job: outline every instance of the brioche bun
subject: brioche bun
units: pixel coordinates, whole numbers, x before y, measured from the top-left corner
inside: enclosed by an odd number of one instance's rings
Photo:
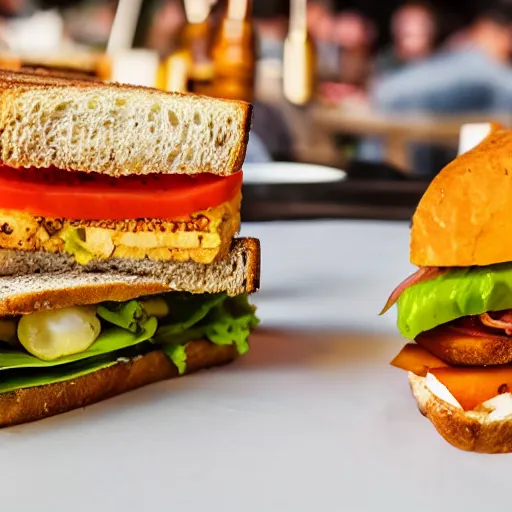
[[[478,146],[456,158],[435,177],[422,198],[413,217],[413,223],[411,233],[410,260],[416,266],[464,267],[476,265],[481,266],[497,263],[512,261],[512,239],[509,235],[512,231],[512,131],[503,129],[499,124],[493,124],[490,133]]]

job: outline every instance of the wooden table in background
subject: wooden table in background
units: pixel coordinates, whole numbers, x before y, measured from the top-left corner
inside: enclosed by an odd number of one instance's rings
[[[406,171],[410,169],[407,157],[407,147],[410,142],[432,143],[438,145],[456,148],[458,144],[460,128],[462,124],[495,121],[507,126],[511,125],[511,116],[491,116],[481,114],[458,116],[409,115],[405,116],[386,116],[367,111],[355,112],[345,111],[338,107],[315,104],[309,110],[310,121],[319,137],[330,140],[332,132],[363,136],[372,136],[381,138],[384,142],[386,162]]]
[[[384,116],[362,108],[350,108],[334,105],[327,105],[318,101],[306,107],[295,107],[284,99],[279,88],[279,81],[275,79],[261,80],[257,92],[258,99],[279,109],[288,124],[295,142],[296,160],[327,165],[344,166],[343,156],[335,145],[333,134],[342,134],[382,138],[384,143],[385,153],[385,161],[406,172],[410,172],[411,166],[407,157],[407,145],[412,142],[426,142],[449,147],[457,147],[461,124],[494,121],[500,122],[506,126],[512,126],[512,113],[508,115],[486,115],[482,113],[452,116],[413,115],[401,116]]]

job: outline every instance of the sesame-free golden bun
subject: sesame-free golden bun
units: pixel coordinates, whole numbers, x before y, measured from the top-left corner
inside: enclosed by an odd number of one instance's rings
[[[410,256],[411,262],[419,267],[428,266],[452,267],[482,266],[496,263],[512,261],[512,174],[512,130],[508,130],[497,124],[493,123],[487,137],[473,149],[459,156],[444,168],[433,180],[423,196],[414,215],[411,233]]]

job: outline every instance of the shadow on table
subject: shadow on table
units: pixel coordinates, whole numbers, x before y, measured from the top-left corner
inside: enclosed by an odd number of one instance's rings
[[[292,369],[308,372],[328,374],[332,372],[358,372],[362,366],[374,366],[375,379],[379,381],[379,374],[387,370],[387,364],[403,345],[403,341],[397,336],[388,336],[340,331],[296,331],[274,328],[259,328],[252,335],[250,352],[239,360],[225,367],[213,369],[215,378],[229,381],[230,375],[239,383],[246,373],[251,380],[250,372],[255,371],[284,371]],[[138,389],[92,405],[36,422],[0,430],[0,442],[22,442],[26,436],[44,436],[49,431],[76,429],[86,433],[86,429],[101,428],[108,424],[110,428],[120,428],[125,418],[135,418],[128,413],[137,407],[136,420],[142,428],[146,423],[154,421],[156,407],[163,403],[165,407],[172,407],[175,402],[183,408],[183,400],[188,396],[205,396],[205,401],[211,396],[205,386],[209,377],[209,371],[203,371],[185,377],[161,382]]]
[[[305,368],[311,370],[337,369],[341,371],[345,368],[354,369],[361,365],[376,364],[380,363],[385,366],[403,345],[403,341],[397,336],[387,336],[357,332],[339,331],[298,331],[260,328],[251,337],[251,351],[235,365],[232,369],[240,372],[254,369]]]

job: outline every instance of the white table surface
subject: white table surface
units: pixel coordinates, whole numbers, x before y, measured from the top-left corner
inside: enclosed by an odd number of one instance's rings
[[[408,262],[408,225],[400,223],[338,221],[330,222],[257,224],[245,226],[244,233],[262,238],[262,290],[257,299],[263,329],[254,337],[252,351],[233,365],[172,381],[160,383],[90,407],[36,423],[0,431],[0,511],[7,511],[222,511],[226,512],[307,511],[493,511],[510,509],[508,493],[512,455],[486,456],[458,451],[439,438],[431,424],[418,413],[404,374],[387,364],[403,344],[394,329],[395,313],[380,318],[376,315],[391,290],[412,268]]]

